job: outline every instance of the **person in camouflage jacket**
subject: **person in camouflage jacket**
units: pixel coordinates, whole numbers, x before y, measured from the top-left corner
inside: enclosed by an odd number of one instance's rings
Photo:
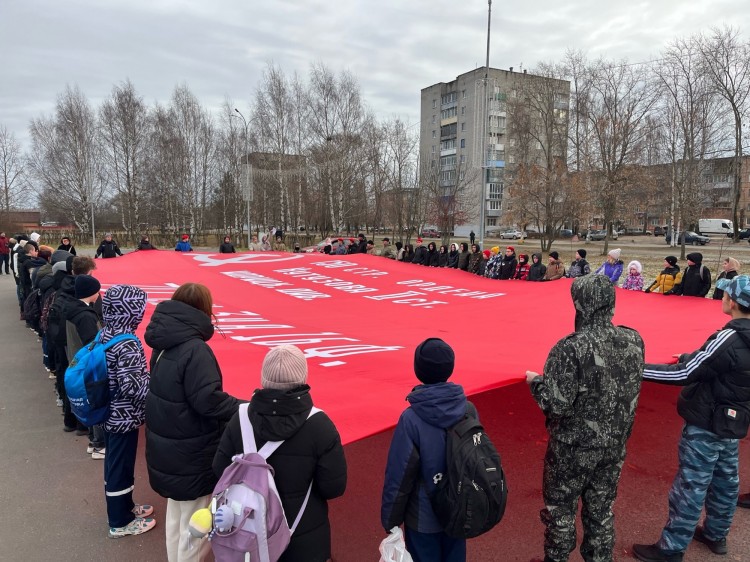
[[[612,324],[615,304],[615,290],[607,276],[586,274],[572,283],[571,294],[576,311],[575,331],[558,342],[551,350],[545,364],[543,376],[527,370],[527,379],[533,396],[546,416],[549,439],[544,465],[543,492],[545,507],[540,514],[545,527],[545,561],[566,561],[576,545],[576,516],[580,498],[583,503],[582,518],[584,537],[580,549],[583,559],[589,561],[612,561],[615,541],[613,505],[640,392],[644,360],[643,340],[635,330]]]

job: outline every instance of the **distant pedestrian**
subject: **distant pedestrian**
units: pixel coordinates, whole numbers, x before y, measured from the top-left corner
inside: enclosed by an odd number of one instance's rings
[[[10,273],[10,253],[9,240],[6,236],[5,232],[0,232],[0,274],[4,273],[8,276]]]
[[[74,245],[71,242],[70,238],[65,236],[61,238],[60,246],[56,249],[66,251],[73,255],[73,256],[77,255]]]
[[[175,251],[182,252],[192,252],[193,249],[190,243],[190,238],[189,234],[185,233],[181,235],[181,240],[177,242],[175,247]]]
[[[122,256],[122,252],[116,242],[114,241],[111,233],[106,233],[104,238],[97,249],[95,254],[95,258],[114,258],[118,256]]]
[[[472,246],[475,242],[475,233],[472,229],[470,232],[470,243]]]
[[[224,237],[223,242],[220,246],[219,251],[221,253],[236,253],[235,248],[231,241],[231,237],[227,235]]]

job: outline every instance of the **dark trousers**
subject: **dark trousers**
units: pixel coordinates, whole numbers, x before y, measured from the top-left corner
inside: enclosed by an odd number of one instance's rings
[[[72,411],[65,388],[64,380],[65,374],[68,364],[64,348],[57,346],[55,347],[56,365],[56,388],[59,396],[63,402],[63,417],[64,426],[81,430],[85,429],[85,425],[81,424]]]
[[[0,273],[4,272],[6,275],[10,274],[9,263],[9,254],[0,254]]]
[[[414,530],[405,525],[404,529],[406,548],[409,553],[415,562],[466,562],[466,540],[448,537],[445,533],[422,533]]]
[[[104,430],[104,437],[106,448],[106,455],[104,461],[104,473],[105,493],[109,527],[124,527],[136,518],[132,511],[135,505],[132,498],[134,486],[134,472],[139,432],[138,428],[125,433],[111,433]]]

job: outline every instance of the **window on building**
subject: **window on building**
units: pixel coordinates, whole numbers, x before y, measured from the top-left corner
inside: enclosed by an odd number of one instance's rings
[[[457,98],[457,93],[455,92],[451,92],[447,94],[442,96],[441,101],[443,105],[455,102]]]
[[[433,109],[437,107],[437,100],[435,99],[433,99],[433,103],[432,105]]]
[[[508,163],[513,164],[515,163],[515,156],[513,155],[509,155],[508,159]]]
[[[502,202],[497,200],[490,200],[489,203],[489,210],[500,210]]]
[[[486,220],[486,226],[490,227],[494,227],[497,226],[497,217],[487,217]]]
[[[489,199],[493,200],[497,200],[501,199],[503,195],[504,187],[503,183],[499,182],[493,182],[489,184]]]
[[[454,149],[456,145],[456,143],[455,139],[451,139],[443,141],[442,140],[440,147],[441,151]]]
[[[465,172],[464,170],[460,170],[459,174],[459,178],[460,180],[464,180],[465,176]]]
[[[462,106],[461,109],[461,115],[465,115],[465,108],[466,110],[465,106]]]
[[[462,164],[466,162],[466,156],[462,154],[460,157],[460,163],[462,163]]]
[[[441,119],[446,119],[457,116],[457,109],[454,105],[454,107],[447,109],[441,111]]]
[[[463,99],[467,99],[467,92],[464,88],[464,90],[462,90],[462,97]]]
[[[460,141],[460,148],[464,149],[465,147],[465,139],[462,138]]]
[[[448,155],[450,156],[445,156],[440,158],[440,164],[441,168],[454,167],[455,167],[456,163],[456,156],[454,155]]]
[[[434,155],[435,151],[435,145],[432,145],[431,150],[431,151]]]
[[[432,138],[435,139],[436,137],[436,130],[432,130]]]
[[[435,124],[436,120],[436,116],[434,113],[432,116],[432,124]]]
[[[461,130],[462,132],[465,131],[465,124],[466,126],[465,122],[462,122],[461,125]]]

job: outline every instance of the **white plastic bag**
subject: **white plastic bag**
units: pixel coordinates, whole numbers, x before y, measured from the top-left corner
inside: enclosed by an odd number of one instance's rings
[[[390,534],[382,541],[379,547],[379,551],[381,555],[379,562],[413,562],[412,558],[406,549],[404,537],[400,527],[395,527],[390,530]]]

